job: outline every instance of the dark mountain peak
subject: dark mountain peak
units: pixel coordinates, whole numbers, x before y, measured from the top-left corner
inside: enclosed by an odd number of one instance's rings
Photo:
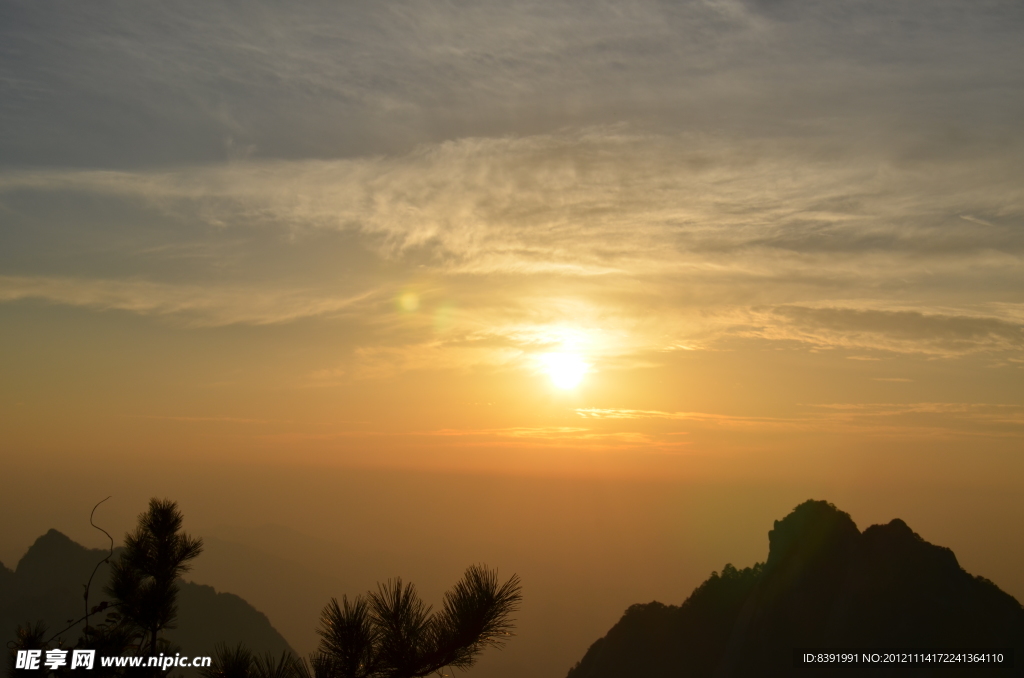
[[[69,586],[80,589],[83,582],[73,581],[68,572],[89,571],[107,555],[106,551],[89,549],[73,541],[63,533],[51,528],[47,533],[37,539],[17,564],[15,572],[22,581],[30,582],[34,585]]]
[[[593,646],[568,676],[572,678],[610,678],[625,675],[642,675],[648,678],[679,676],[790,676],[793,672],[791,650],[800,647],[933,647],[1014,648],[1018,656],[1024,655],[1024,607],[990,581],[965,573],[950,549],[927,542],[900,519],[859,531],[849,515],[825,501],[802,502],[769,532],[770,551],[765,565],[739,570],[729,565],[700,585],[680,607],[651,604],[632,607],[607,636]]]
[[[883,529],[888,529],[895,532],[902,532],[912,536],[918,540],[923,541],[923,539],[915,532],[900,518],[895,518],[884,526],[877,525],[872,527]]]
[[[925,540],[901,519],[896,518],[887,523],[872,525],[865,529],[864,534],[866,539],[882,542],[894,546],[900,544],[910,545],[915,544],[928,544]]]
[[[91,577],[90,602],[95,605],[106,598],[103,589],[109,578],[109,564],[97,566],[109,555],[109,550],[85,548],[58,531],[52,529],[36,540],[19,562],[16,571],[0,570],[0,644],[12,639],[17,625],[29,620],[43,620],[52,630],[64,627],[69,619],[79,618],[83,613],[85,584]],[[238,596],[217,591],[208,586],[182,581],[180,585],[178,629],[171,632],[169,636],[192,654],[212,654],[215,644],[222,641],[230,645],[243,641],[256,650],[277,653],[290,649],[287,642],[273,627],[267,617]],[[120,549],[115,549],[114,558],[118,557]]]
[[[895,519],[884,525],[874,525],[866,529],[862,536],[861,550],[863,559],[884,563],[891,568],[922,572],[936,569],[945,571],[949,576],[959,576],[965,574],[951,549],[929,543],[916,533],[903,520]]]
[[[34,542],[19,562],[18,568],[43,560],[57,556],[76,553],[84,549],[58,530],[52,528]]]
[[[870,541],[878,541],[891,545],[895,545],[901,543],[926,543],[922,537],[911,529],[903,520],[897,518],[884,525],[873,525],[867,528],[864,532],[865,538]]]
[[[860,534],[856,525],[848,514],[839,510],[829,502],[817,500],[808,500],[794,508],[792,512],[784,518],[774,522],[774,528],[769,531],[769,553],[766,565],[769,569],[781,566],[791,560],[814,561],[820,558],[841,555],[847,552],[856,542]]]

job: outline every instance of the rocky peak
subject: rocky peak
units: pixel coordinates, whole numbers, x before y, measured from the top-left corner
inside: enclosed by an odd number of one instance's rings
[[[765,568],[773,569],[795,559],[811,562],[844,554],[854,547],[860,535],[859,530],[849,515],[826,501],[808,500],[798,506],[782,520],[775,520],[773,529],[769,531],[769,552]]]

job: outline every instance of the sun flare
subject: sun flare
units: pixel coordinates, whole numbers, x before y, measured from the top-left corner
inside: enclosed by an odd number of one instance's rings
[[[543,368],[555,386],[562,389],[572,389],[579,385],[585,375],[590,369],[590,365],[577,355],[566,353],[548,353],[541,357]]]

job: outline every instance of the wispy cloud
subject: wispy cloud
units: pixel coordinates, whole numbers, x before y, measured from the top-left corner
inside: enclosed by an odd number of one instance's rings
[[[0,276],[0,303],[31,299],[104,311],[111,310],[125,311],[143,315],[172,316],[191,326],[216,326],[232,324],[250,324],[257,325],[282,323],[310,317],[337,316],[351,312],[372,297],[372,292],[345,298],[334,298],[308,290],[281,291],[261,289],[256,292],[251,287],[229,286],[214,288],[191,285],[169,285],[137,280],[103,280],[32,276]]]
[[[982,351],[1019,351],[1024,348],[1024,325],[990,316],[972,315],[952,315],[901,310],[897,311],[855,308],[783,306],[771,310],[763,328],[750,330],[751,334],[775,340],[790,340],[821,347],[857,349],[869,348],[900,353],[920,353],[947,356]]]
[[[133,379],[118,351],[126,344],[152,371],[150,403],[132,404],[191,430],[217,424],[291,450],[313,441],[343,447],[533,447],[544,449],[656,450],[671,454],[709,440],[792,439],[803,435],[1002,436],[1015,445],[1023,427],[1017,384],[1024,353],[1024,3],[939,0],[928,3],[802,3],[753,0],[423,3],[253,2],[243,5],[176,0],[128,5],[122,0],[0,3],[0,316],[17,324],[1,335],[14,378],[4,392],[27,408],[50,372],[93,396],[93,384]],[[527,395],[547,384],[543,355],[567,351],[593,368],[579,388],[547,409]],[[968,392],[991,404],[909,403],[812,405],[822,399],[954,399]],[[295,422],[221,416],[221,394],[289,418]],[[477,415],[460,408],[492,387],[520,405]],[[410,409],[451,414],[395,422],[397,388]],[[32,343],[60,326],[60,360]],[[183,393],[199,388],[194,407],[167,407],[163,393]],[[167,324],[191,349],[165,360]],[[344,422],[304,424],[301,412],[325,421],[341,406],[359,412]],[[97,337],[115,338],[72,345],[87,312]],[[122,394],[145,390],[111,388],[108,411],[123,411]]]
[[[580,408],[575,411],[578,416],[587,419],[668,419],[735,428],[764,429],[786,429],[811,428],[816,422],[813,418],[785,417],[741,416],[701,412],[667,412],[652,410],[611,409],[589,408]]]
[[[470,7],[399,2],[361,6],[315,2],[288,8],[267,2],[247,11],[184,0],[119,12],[111,0],[66,7],[26,2],[0,9],[0,211],[0,303],[31,299],[100,310],[118,310],[192,325],[265,324],[343,317],[359,327],[355,364],[323,364],[311,381],[327,384],[341,375],[384,375],[419,368],[522,367],[572,325],[590,341],[584,349],[606,365],[657,359],[658,352],[718,349],[733,339],[839,349],[868,360],[876,351],[947,358],[989,352],[1010,365],[1023,354],[1024,311],[1016,292],[1024,283],[1024,142],[1018,122],[1024,80],[1021,8],[941,0],[924,15],[916,7],[873,0],[842,8],[725,1],[689,3],[477,3]],[[424,297],[416,312],[397,313],[393,300],[412,289]]]
[[[21,2],[4,9],[0,27],[5,103],[0,136],[0,158],[61,166],[100,161],[103,165],[206,162],[249,152],[272,157],[333,157],[392,152],[401,147],[463,136],[515,135],[636,118],[659,125],[697,126],[759,134],[769,131],[806,134],[827,126],[863,136],[868,143],[881,128],[897,139],[909,129],[936,128],[972,119],[975,126],[1012,122],[1013,98],[1019,79],[1021,10],[1013,3],[979,6],[958,0],[932,2],[926,15],[915,6],[872,0],[852,6],[793,9],[791,5],[754,2],[635,3],[554,1],[541,3],[476,2],[473,6],[403,2],[363,5],[310,2],[298,7],[265,2],[248,9],[183,0],[121,12],[116,0],[63,7]],[[972,96],[950,96],[962,89]]]
[[[618,431],[614,432],[598,431],[580,427],[512,427],[495,429],[446,429],[410,434],[459,439],[454,445],[475,446],[482,444],[499,447],[566,447],[609,450],[641,450],[647,452],[675,450],[688,445],[688,441],[673,440],[654,435],[633,431]]]
[[[816,159],[817,146],[803,142],[748,142],[687,135],[652,135],[614,126],[569,133],[518,138],[476,138],[422,147],[407,155],[330,161],[244,163],[167,172],[10,172],[0,175],[0,193],[32,191],[42,196],[71,192],[142,202],[155,211],[199,220],[211,226],[274,225],[295,236],[321,229],[358,231],[385,257],[426,256],[421,262],[448,272],[586,275],[646,273],[730,277],[740,280],[786,279],[827,285],[879,274],[899,263],[903,278],[941,271],[964,274],[973,266],[1019,268],[1024,241],[1011,225],[1024,219],[1024,206],[1014,180],[1024,169],[1011,153],[988,158],[927,163],[928,181],[921,180],[921,166],[861,153],[833,161]],[[966,229],[958,212],[970,204],[992,215],[992,222]]]
[[[646,410],[579,408],[575,413],[583,419],[620,420],[662,419],[685,421],[698,425],[754,431],[818,431],[851,432],[886,435],[918,434],[928,431],[952,434],[1010,436],[1024,436],[1024,406],[1000,404],[968,403],[924,403],[874,403],[852,404],[837,403],[806,406],[800,415],[786,417],[742,416],[700,412],[673,412]]]
[[[619,125],[519,138],[475,138],[424,146],[408,154],[327,161],[248,162],[156,172],[12,171],[0,173],[0,201],[11,205],[25,235],[7,251],[11,261],[38,261],[41,269],[67,268],[50,243],[73,242],[88,230],[92,249],[77,257],[75,267],[94,267],[87,275],[24,274],[0,279],[0,300],[35,298],[57,303],[187,318],[195,324],[272,323],[358,312],[365,327],[394,327],[390,298],[409,284],[434,305],[435,317],[404,318],[407,355],[399,358],[397,344],[374,337],[362,352],[367,359],[387,350],[391,365],[416,365],[426,350],[437,365],[470,360],[499,365],[546,340],[567,317],[589,336],[603,337],[591,350],[606,358],[676,347],[713,348],[725,337],[745,337],[822,347],[952,356],[984,351],[1016,354],[1024,350],[1022,308],[1009,293],[1024,274],[1024,232],[1012,226],[1024,219],[1024,202],[1011,184],[1024,173],[1018,157],[1001,153],[965,164],[954,158],[919,163],[847,154],[822,159],[804,142],[744,142],[687,134],[654,134]],[[73,197],[90,210],[99,205],[118,222],[100,221],[88,212],[52,213],[55,196]],[[30,235],[42,226],[25,215],[46,212],[46,238]],[[961,219],[967,209],[990,216],[983,225]],[[382,285],[378,267],[389,266],[390,283]],[[487,340],[505,347],[481,352]],[[100,271],[125,270],[118,279]]]

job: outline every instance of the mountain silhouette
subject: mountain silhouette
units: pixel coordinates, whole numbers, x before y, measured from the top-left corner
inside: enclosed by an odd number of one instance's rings
[[[765,563],[739,570],[729,565],[700,585],[680,607],[655,602],[631,606],[607,635],[593,644],[579,663],[569,671],[568,678],[748,677],[846,674],[845,670],[794,666],[795,648],[1013,648],[1016,663],[1011,667],[905,666],[870,670],[870,675],[932,676],[973,675],[1024,675],[1024,607],[990,581],[965,572],[950,549],[927,543],[900,519],[859,531],[850,516],[827,502],[810,500],[797,507],[769,532],[769,554]]]
[[[84,614],[83,587],[97,565],[109,551],[85,548],[52,528],[31,546],[13,572],[0,564],[0,643],[14,640],[17,624],[43,620],[53,634],[68,626],[68,620],[79,620]],[[189,655],[212,655],[216,644],[245,642],[252,650],[277,654],[291,649],[286,641],[273,627],[267,617],[237,595],[217,591],[212,587],[183,581],[179,583],[177,628],[167,632],[168,639],[182,648],[182,653]],[[102,592],[109,578],[109,565],[103,564],[96,572],[90,590],[90,607],[108,599]],[[73,642],[81,631],[81,624],[62,635]],[[94,624],[102,621],[103,613],[99,613],[91,620]],[[116,548],[114,558],[119,556]]]

